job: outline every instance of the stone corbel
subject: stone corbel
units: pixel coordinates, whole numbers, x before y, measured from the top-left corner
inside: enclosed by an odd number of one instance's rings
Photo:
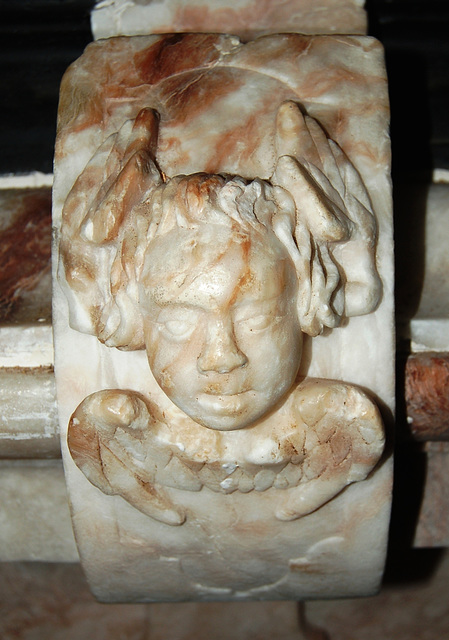
[[[94,593],[103,601],[299,599],[373,594],[378,587],[384,563],[391,496],[391,453],[388,445],[393,393],[392,247],[387,88],[381,48],[375,40],[361,36],[333,38],[292,34],[268,35],[244,44],[234,35],[178,34],[108,39],[94,43],[68,71],[62,85],[56,151],[54,195],[54,317],[56,382],[63,455],[75,532],[81,558]]]

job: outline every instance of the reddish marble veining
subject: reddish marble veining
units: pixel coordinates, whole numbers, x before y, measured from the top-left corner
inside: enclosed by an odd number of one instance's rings
[[[51,191],[48,187],[39,189],[11,190],[0,192],[0,214],[3,218],[0,233],[0,321],[6,321],[18,310],[24,295],[36,288],[50,268],[51,240]],[[50,306],[50,295],[46,304]]]
[[[142,106],[151,106],[160,114],[161,132],[157,153],[163,170],[170,174],[210,170],[268,178],[274,167],[270,136],[278,104],[289,99],[296,100],[318,119],[329,135],[337,140],[350,157],[358,155],[377,165],[388,162],[388,150],[374,135],[370,138],[370,124],[387,117],[386,84],[382,69],[382,50],[374,40],[355,37],[309,37],[287,34],[261,38],[242,47],[236,38],[213,34],[178,34],[134,39],[116,38],[90,45],[81,59],[74,63],[64,77],[61,94],[59,128],[64,131],[57,144],[57,160],[65,136],[82,131],[94,135],[99,143],[127,119],[135,118]],[[239,127],[245,132],[246,149],[255,149],[250,158],[242,156],[242,149],[238,139]],[[217,115],[212,127],[205,127],[205,113],[212,108]],[[200,164],[193,150],[200,138],[203,142],[203,151]],[[359,135],[361,122],[366,123],[363,144]]]
[[[192,71],[196,74],[218,63],[221,55],[220,44],[227,41],[214,34],[171,34],[139,39],[115,38],[102,43],[94,43],[88,46],[82,59],[73,63],[63,78],[61,88],[58,126],[63,129],[67,123],[77,131],[96,124],[104,126],[117,108],[120,109],[126,101],[132,107],[133,103],[142,99],[149,89],[169,79],[168,93],[176,93],[176,88],[185,84],[185,74]],[[81,73],[83,80],[74,86],[73,79]],[[156,108],[159,106],[156,94]],[[103,64],[97,65],[100,58]],[[81,103],[83,108],[79,110]]]
[[[172,24],[159,27],[158,31],[163,32],[164,27],[176,31],[180,30],[192,31],[201,30],[207,25],[209,30],[227,33],[239,33],[246,39],[250,39],[256,33],[268,33],[290,31],[299,31],[305,33],[324,33],[328,32],[357,33],[364,33],[364,14],[363,9],[354,6],[353,1],[339,3],[334,0],[327,0],[324,12],[322,7],[316,7],[316,0],[272,2],[274,0],[250,0],[246,6],[237,8],[231,6],[207,8],[199,3],[190,3],[182,7],[180,2],[177,9],[174,13]]]
[[[213,46],[217,38],[215,34],[170,34],[157,41],[154,46],[136,53],[133,60],[136,70],[141,81],[153,85],[170,76],[194,70],[199,66],[203,67],[209,67],[218,61],[220,56],[219,50]]]
[[[406,381],[405,396],[408,416],[412,433],[417,440],[449,440],[449,357],[447,353],[424,353],[413,355],[408,358],[406,369]]]
[[[251,163],[251,157],[254,152],[253,148],[246,146],[242,148],[241,141],[246,138],[256,139],[259,134],[260,126],[264,114],[269,108],[272,99],[272,95],[267,95],[261,103],[259,108],[252,113],[245,115],[229,134],[218,139],[215,144],[215,151],[209,161],[205,168],[206,172],[216,173],[220,171],[222,167],[226,167],[229,158],[235,157],[238,152],[239,162],[249,164]]]
[[[178,124],[193,120],[198,117],[209,107],[223,99],[243,86],[244,82],[243,77],[245,73],[230,69],[216,68],[213,73],[208,75],[206,83],[204,76],[207,71],[196,71],[187,72],[181,76],[175,74],[163,80],[159,87],[159,98],[164,103],[166,113],[165,120],[167,124],[171,122]]]

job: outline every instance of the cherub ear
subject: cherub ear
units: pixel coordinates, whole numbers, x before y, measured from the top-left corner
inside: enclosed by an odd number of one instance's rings
[[[298,311],[303,330],[311,335],[317,335],[326,327],[337,327],[341,317],[368,313],[376,307],[380,298],[381,288],[375,265],[376,223],[367,191],[357,171],[337,144],[328,138],[321,126],[311,117],[303,114],[296,103],[289,101],[282,104],[278,111],[275,132],[277,160],[271,182],[289,193],[295,204],[295,221],[292,240],[286,246],[297,268],[299,282]]]

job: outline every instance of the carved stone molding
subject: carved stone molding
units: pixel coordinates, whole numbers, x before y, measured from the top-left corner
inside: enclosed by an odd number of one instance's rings
[[[250,40],[262,35],[276,33],[331,34],[339,33],[359,35],[367,33],[367,17],[364,7],[364,0],[283,0],[279,2],[275,0],[235,0],[231,3],[215,0],[160,0],[156,3],[149,0],[109,0],[105,2],[100,0],[92,11],[91,22],[95,39],[124,35],[131,36],[152,33],[181,33],[216,32],[237,35],[244,40]]]

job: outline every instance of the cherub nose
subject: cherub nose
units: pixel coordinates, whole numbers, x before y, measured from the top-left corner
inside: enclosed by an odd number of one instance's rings
[[[246,365],[248,361],[244,353],[241,352],[236,343],[232,328],[231,322],[220,319],[215,319],[209,323],[206,341],[197,362],[198,370],[202,373],[212,372],[223,373],[229,373],[235,369]]]

